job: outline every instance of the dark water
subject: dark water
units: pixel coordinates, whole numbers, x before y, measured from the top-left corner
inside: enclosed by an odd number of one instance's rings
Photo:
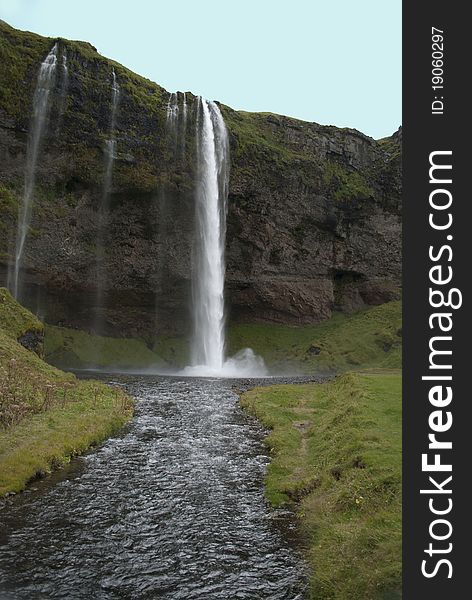
[[[241,412],[229,381],[166,378],[118,377],[114,380],[124,385],[138,399],[135,419],[121,435],[108,441],[94,452],[74,462],[71,468],[37,485],[37,490],[16,498],[0,512],[0,600],[78,599],[83,600],[102,599],[231,600],[236,599],[293,600],[302,598],[305,581],[301,559],[288,540],[287,519],[268,508],[264,502],[262,481],[268,460],[261,443],[262,432],[256,423]]]

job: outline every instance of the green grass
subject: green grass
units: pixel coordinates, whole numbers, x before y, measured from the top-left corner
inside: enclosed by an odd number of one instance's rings
[[[43,361],[38,355],[23,347],[15,340],[25,332],[42,328],[42,324],[30,313],[14,301],[5,289],[0,289],[0,497],[9,492],[17,492],[23,490],[29,481],[38,475],[42,475],[68,462],[70,457],[82,452],[119,429],[132,416],[132,401],[122,391],[94,381],[80,381],[72,374],[63,372]]]
[[[337,313],[330,319],[317,325],[299,327],[276,324],[230,324],[227,333],[228,354],[233,355],[242,348],[250,347],[265,360],[267,365],[275,372],[295,373],[329,373],[364,368],[401,368],[401,302],[395,301],[350,315]],[[185,337],[160,337],[155,340],[151,348],[141,339],[114,338],[95,336],[82,331],[46,325],[45,353],[49,362],[65,368],[79,368],[92,365],[117,368],[182,367],[189,363],[189,339]]]
[[[333,194],[334,198],[339,201],[348,201],[354,199],[362,199],[364,200],[373,198],[375,193],[368,183],[366,177],[362,174],[354,169],[350,169],[346,166],[338,162],[327,160],[323,172],[323,182]]]
[[[350,315],[340,313],[334,314],[332,318],[317,325],[298,327],[274,324],[233,324],[228,329],[228,348],[230,355],[246,345],[250,347],[264,358],[269,367],[279,371],[296,371],[308,373],[317,373],[349,370],[368,367],[383,368],[401,368],[401,301],[394,301]]]
[[[145,342],[141,339],[101,337],[83,331],[47,325],[45,339],[45,355],[48,361],[63,368],[77,368],[95,366],[106,368],[126,369],[156,367],[163,364],[162,358],[146,346]]]
[[[266,497],[274,506],[289,505],[297,509],[299,529],[303,536],[311,572],[310,597],[317,600],[371,600],[400,598],[401,572],[401,374],[384,372],[380,373],[347,373],[326,384],[287,385],[258,388],[245,393],[241,400],[242,405],[272,430],[265,440],[273,456],[266,478]]]
[[[29,113],[29,104],[33,91],[34,79],[32,75],[32,70],[37,68],[52,47],[52,40],[32,33],[16,30],[0,20],[0,80],[2,84],[0,88],[0,105],[7,115],[14,118],[24,119]]]
[[[6,288],[0,288],[0,331],[12,338],[16,340],[28,331],[43,333],[44,327],[42,323],[30,312],[16,302]]]

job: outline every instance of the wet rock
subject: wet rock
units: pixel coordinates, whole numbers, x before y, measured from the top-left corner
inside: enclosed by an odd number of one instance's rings
[[[24,347],[29,350],[37,354],[41,357],[43,356],[44,346],[44,332],[31,330],[32,331],[28,331],[19,337],[17,341]]]

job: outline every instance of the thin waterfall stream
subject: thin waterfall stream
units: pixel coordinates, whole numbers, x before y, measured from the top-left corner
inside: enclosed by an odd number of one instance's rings
[[[58,48],[56,42],[39,68],[36,86],[33,98],[33,112],[27,146],[25,176],[23,194],[19,210],[13,269],[9,273],[9,279],[8,286],[15,298],[19,298],[21,291],[21,272],[23,261],[25,244],[31,221],[34,197],[36,169],[41,143],[46,130],[47,123],[51,102],[51,93],[54,86]]]
[[[97,334],[103,334],[105,322],[104,314],[105,304],[105,291],[107,287],[106,250],[106,234],[109,227],[109,213],[110,195],[112,186],[113,168],[116,155],[116,118],[120,95],[120,89],[114,69],[112,70],[111,107],[110,116],[109,137],[105,142],[105,166],[101,201],[99,209],[99,219],[97,232],[96,247],[97,258],[96,263],[96,308],[94,329]]]

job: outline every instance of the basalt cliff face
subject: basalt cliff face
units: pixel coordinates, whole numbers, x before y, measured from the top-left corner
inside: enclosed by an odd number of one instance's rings
[[[116,147],[106,226],[102,235],[106,276],[104,323],[109,334],[146,337],[189,330],[195,186],[195,95],[185,93],[186,119],[183,110],[184,95],[177,93],[178,115],[171,128],[167,116],[169,92],[100,55],[87,43],[50,39],[18,31],[0,22],[0,284],[6,284],[8,268],[13,259],[19,206],[23,191],[27,143],[38,67],[57,41],[59,58],[47,125],[37,166],[32,216],[24,252],[22,301],[49,323],[88,329],[93,328],[92,314],[97,296],[97,241],[106,162],[105,150],[110,124],[112,69],[121,90],[115,122]],[[401,274],[401,131],[378,142],[357,131],[309,123],[278,115],[238,112],[220,104],[230,138],[231,166],[228,205],[226,251],[226,291],[229,319],[250,322],[313,323],[329,318],[333,310],[351,311],[399,297]],[[67,58],[67,72],[61,69],[61,57]]]

